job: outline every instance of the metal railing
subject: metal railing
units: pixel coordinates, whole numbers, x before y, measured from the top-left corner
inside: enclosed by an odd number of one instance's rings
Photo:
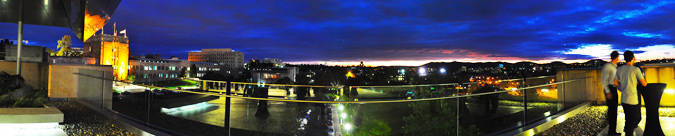
[[[175,132],[171,134],[186,135],[254,135],[258,134],[269,135],[496,135],[538,121],[577,104],[564,99],[565,86],[572,85],[586,78],[561,81],[556,81],[554,75],[521,79],[512,79],[483,82],[382,86],[330,86],[308,85],[270,84],[201,80],[199,84],[201,89],[184,89],[135,84],[147,88],[144,92],[128,92],[114,93],[112,100],[112,110],[141,122]]]

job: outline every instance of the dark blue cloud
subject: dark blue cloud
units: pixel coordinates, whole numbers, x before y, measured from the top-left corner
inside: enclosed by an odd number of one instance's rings
[[[323,61],[334,60],[347,61],[370,60],[449,60],[465,58],[493,60],[498,59],[521,59],[536,60],[559,59],[590,59],[598,56],[585,54],[564,54],[571,50],[594,44],[611,45],[611,49],[633,49],[656,45],[672,45],[675,28],[672,24],[675,20],[675,1],[587,1],[583,0],[561,1],[502,1],[482,0],[458,1],[436,0],[428,1],[408,0],[404,1],[332,0],[254,1],[194,1],[172,0],[163,1],[143,0],[124,0],[110,21],[116,22],[120,28],[127,29],[130,37],[132,54],[139,55],[150,53],[158,53],[168,56],[186,57],[187,52],[204,48],[232,48],[245,53],[248,58],[274,57],[290,61]],[[62,34],[70,34],[68,29],[38,26],[26,27],[26,38],[41,45],[54,47]],[[0,34],[3,38],[15,38],[15,24],[2,23]],[[113,29],[110,25],[106,25],[106,33]]]

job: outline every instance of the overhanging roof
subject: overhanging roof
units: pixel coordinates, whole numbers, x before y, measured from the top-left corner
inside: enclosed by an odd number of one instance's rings
[[[87,13],[100,16],[107,20],[114,12],[121,0],[0,0],[0,22],[18,23],[20,13],[23,13],[22,17],[24,24],[43,25],[49,26],[66,27],[71,28],[78,38],[82,39],[84,33],[85,19],[85,13]]]

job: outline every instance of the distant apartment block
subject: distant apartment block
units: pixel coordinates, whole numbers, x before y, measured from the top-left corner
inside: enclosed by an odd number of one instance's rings
[[[204,77],[207,73],[212,72],[218,73],[224,71],[221,71],[223,66],[220,65],[216,63],[204,62],[188,62],[189,67],[187,69],[187,77],[194,78],[200,78]],[[228,73],[226,74],[231,74],[229,73]]]
[[[129,68],[130,73],[133,77],[133,82],[138,83],[149,83],[161,81],[179,79],[183,77],[188,68],[188,66],[185,61],[178,60],[164,59],[151,59],[142,58],[130,60],[130,70]]]
[[[266,58],[262,61],[252,60],[246,65],[246,69],[251,72],[251,81],[256,82],[261,82],[272,83],[277,81],[281,79],[287,78],[294,83],[299,72],[299,67],[286,67],[284,63],[279,59],[274,59]]]
[[[48,61],[47,60],[49,55],[46,47],[37,46],[23,45],[22,50],[22,56],[21,58],[22,62],[36,62],[40,63]],[[17,45],[8,39],[0,39],[0,60],[12,61],[16,61],[17,59]]]
[[[297,67],[287,67],[283,68],[263,68],[259,69],[251,70],[251,77],[253,82],[259,82],[257,83],[263,82],[270,83],[284,78],[288,78],[291,82],[296,82],[296,76],[299,72],[299,68]]]
[[[215,63],[219,65],[225,66],[227,68],[240,68],[243,66],[244,62],[244,53],[232,50],[233,49],[227,48],[221,48],[217,49],[202,49],[201,51],[195,52],[189,52],[188,55],[188,61],[193,62],[202,62]]]
[[[49,56],[47,49],[44,47],[39,46],[35,46],[23,45],[22,48],[21,61],[24,62],[34,62],[41,63],[46,62]],[[4,54],[4,60],[11,61],[16,61],[17,59],[17,45],[4,45],[4,47],[0,47],[1,48],[0,50],[4,50],[4,52],[0,54]]]
[[[273,66],[280,67],[284,67],[285,65],[281,59],[275,58],[264,58],[263,61],[263,63],[270,63],[275,65]]]

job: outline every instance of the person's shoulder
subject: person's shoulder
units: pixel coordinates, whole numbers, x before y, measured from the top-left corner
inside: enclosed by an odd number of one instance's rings
[[[640,72],[641,74],[642,70],[642,69],[636,66],[633,66],[633,71],[638,72]]]
[[[610,64],[608,63],[605,64],[601,67],[605,69],[610,67]]]
[[[632,66],[626,65],[622,65],[624,66],[621,66],[617,68],[617,72],[621,71],[624,72],[633,71]]]
[[[614,65],[610,62],[606,63],[602,66],[609,67],[615,67],[615,65]]]
[[[599,67],[603,69],[601,70],[606,70],[610,67],[607,66],[607,64],[603,65],[601,66],[603,67]]]
[[[626,69],[624,68],[628,65],[621,65],[623,66],[619,66],[617,69],[621,70],[622,69]]]
[[[636,70],[640,70],[639,67],[635,66],[629,66],[628,68],[631,70],[636,71]]]

